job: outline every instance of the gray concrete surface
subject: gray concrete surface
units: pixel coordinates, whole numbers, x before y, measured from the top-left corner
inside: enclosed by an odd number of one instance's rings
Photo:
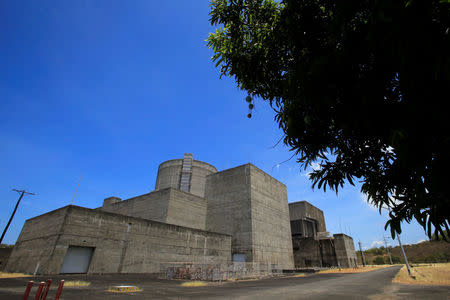
[[[180,189],[181,179],[183,171],[183,164],[185,163],[187,155],[192,159],[192,154],[185,154],[185,159],[177,159],[171,160],[161,163],[158,169],[157,178],[155,186],[155,190],[164,189],[170,187]],[[200,197],[204,197],[205,192],[206,176],[217,172],[217,169],[212,165],[208,163],[196,160],[191,160],[192,164],[190,166],[188,183],[189,187],[187,191]]]
[[[224,233],[232,235],[232,248],[233,254],[245,255],[245,262],[263,263],[285,269],[293,269],[293,254],[286,186],[261,170],[251,164],[247,164],[207,176],[205,196],[207,200],[207,211],[206,230]]]
[[[323,212],[305,201],[292,204],[289,210],[286,186],[250,163],[219,172],[212,165],[194,160],[191,154],[186,154],[184,159],[166,161],[159,166],[156,191],[125,200],[113,196],[105,199],[102,207],[94,209],[70,206],[27,220],[6,267],[7,271],[34,274],[59,274],[64,261],[72,262],[72,253],[86,253],[67,266],[84,265],[83,271],[65,267],[64,272],[111,273],[154,273],[176,267],[183,273],[186,265],[195,266],[195,274],[207,272],[214,274],[223,270],[227,272],[247,274],[254,269],[256,274],[263,272],[277,273],[284,269],[294,269],[293,244],[291,226],[292,219],[301,218],[308,230],[308,236],[316,240],[328,238],[332,248],[319,245],[314,250],[298,247],[297,251],[310,251],[317,259],[313,260],[302,254],[296,256],[307,265],[306,260],[322,262],[317,266],[322,266],[325,258],[334,255],[343,267],[352,266],[356,256],[351,238],[344,235],[335,235],[333,241],[327,236]],[[243,265],[229,264],[232,260]],[[335,260],[328,259],[330,265]]]
[[[357,260],[356,253],[354,247],[354,243],[352,237],[342,233],[340,234],[333,234],[335,248],[336,256],[339,262],[342,267],[357,267]]]
[[[127,216],[136,217],[176,225],[205,230],[206,214],[206,199],[200,197],[171,187],[121,201],[111,202],[111,197],[106,199],[102,207],[97,209]]]
[[[323,211],[307,202],[308,201],[299,201],[297,202],[293,202],[289,203],[289,212],[290,220],[292,221],[307,218],[315,220],[318,222],[318,232],[326,232],[326,226]]]
[[[399,266],[388,268],[366,273],[352,274],[316,274],[298,278],[292,277],[274,278],[252,281],[243,281],[223,283],[217,283],[204,287],[181,287],[182,281],[168,281],[158,280],[147,275],[129,274],[99,275],[77,275],[67,276],[55,275],[51,277],[55,283],[62,279],[69,280],[83,280],[91,282],[91,287],[64,288],[61,300],[82,299],[102,300],[107,299],[259,299],[274,299],[278,300],[287,299],[369,299],[373,300],[390,299],[450,299],[450,286],[416,286],[397,284],[392,284],[391,280],[399,270]],[[20,299],[27,282],[31,279],[36,282],[45,281],[47,277],[0,279],[0,299]],[[144,291],[134,294],[115,294],[107,292],[108,287],[122,284],[139,286]],[[50,291],[50,300],[54,297],[56,285]]]
[[[66,253],[69,246],[91,247],[95,249],[89,268],[89,273],[149,273],[160,272],[160,264],[171,262],[187,262],[216,265],[229,263],[231,259],[231,236],[178,226],[96,210],[75,206],[67,206],[27,221],[12,252],[5,269],[9,272],[17,272],[33,274],[37,268],[38,274],[59,274]]]

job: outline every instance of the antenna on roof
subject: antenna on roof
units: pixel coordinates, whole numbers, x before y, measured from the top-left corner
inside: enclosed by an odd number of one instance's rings
[[[83,173],[82,173],[79,180],[74,194],[71,202],[71,204],[72,206],[75,198],[75,196],[76,194],[82,178],[83,177]]]

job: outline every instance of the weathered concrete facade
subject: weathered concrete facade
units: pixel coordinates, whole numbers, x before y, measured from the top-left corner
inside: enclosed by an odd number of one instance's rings
[[[213,174],[207,177],[206,191],[205,195],[208,204],[207,213],[206,230],[224,233],[232,235],[232,247],[233,257],[240,256],[246,262],[263,263],[287,269],[293,268],[293,261],[292,244],[289,223],[289,212],[288,208],[286,186],[251,164],[241,166]]]
[[[352,237],[341,233],[341,234],[333,234],[334,239],[336,255],[342,267],[357,267],[357,260],[356,253],[354,247],[354,243]]]
[[[201,161],[193,160],[192,154],[186,153],[184,159],[177,159],[171,160],[161,163],[159,167],[155,186],[155,190],[164,189],[170,187],[194,194],[204,198],[205,192],[206,177],[217,172],[216,168],[210,164]]]
[[[349,236],[342,234],[335,234],[331,238],[326,230],[325,220],[323,212],[306,201],[298,201],[300,202],[289,203],[289,212],[293,246],[294,262],[296,268],[313,267],[322,267],[339,266],[348,268],[357,266],[356,253],[354,249],[353,239]]]
[[[300,201],[298,202],[294,202],[289,204],[289,214],[291,222],[298,220],[312,221],[314,224],[313,228],[314,232],[326,232],[326,228],[324,216],[323,211],[312,205],[306,201]],[[302,228],[304,232],[303,234],[307,234],[307,228]]]
[[[175,225],[184,226],[204,230],[206,219],[206,200],[198,196],[169,187],[161,190],[156,191],[122,201],[111,203],[110,198],[105,199],[103,206],[97,209],[119,214],[147,219]]]
[[[106,198],[101,207],[91,209],[74,206],[67,206],[28,220],[25,224],[6,266],[7,271],[42,274],[67,273],[162,273],[194,276],[185,270],[195,270],[195,276],[208,274],[207,278],[218,278],[217,273],[252,275],[253,271],[268,274],[296,267],[316,266],[351,265],[355,258],[352,238],[344,235],[327,236],[323,211],[305,201],[288,204],[286,186],[252,164],[247,164],[219,172],[210,164],[194,160],[192,154],[186,153],[183,159],[170,160],[160,164],[154,192],[123,200],[117,197]]]
[[[160,272],[160,264],[171,262],[187,262],[201,264],[228,264],[231,260],[231,236],[162,223],[154,221],[74,206],[67,206],[29,220],[25,224],[8,262],[6,269],[10,271],[27,273],[50,274],[60,273],[67,250],[71,246],[94,248],[93,255],[89,266],[88,273],[155,273]]]

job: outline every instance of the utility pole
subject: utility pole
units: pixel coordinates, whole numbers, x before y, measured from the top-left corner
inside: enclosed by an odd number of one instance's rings
[[[401,242],[399,234],[397,232],[397,237],[399,244],[400,247],[403,255],[408,272],[409,276],[414,278],[411,273],[407,258],[403,248],[403,246]]]
[[[19,204],[21,200],[25,193],[26,194],[35,195],[35,194],[28,192],[24,191],[26,190],[21,190],[13,189],[13,191],[15,191],[21,194],[18,200],[11,216],[0,238],[0,243],[1,243],[8,229],[17,210]]]
[[[358,244],[359,244],[360,251],[362,258],[363,265],[365,268],[366,264],[366,263],[364,255],[362,251],[361,243],[359,240]]]
[[[387,252],[389,257],[390,262],[391,266],[393,264],[390,252],[388,246],[387,241],[386,243],[386,238],[383,234],[383,237],[385,244]]]

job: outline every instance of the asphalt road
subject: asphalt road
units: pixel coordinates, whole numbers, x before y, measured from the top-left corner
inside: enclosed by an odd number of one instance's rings
[[[89,287],[65,287],[61,299],[92,299],[96,300],[117,299],[251,299],[274,299],[278,300],[287,299],[433,299],[450,299],[450,286],[415,286],[390,283],[400,267],[398,266],[388,268],[360,274],[315,274],[304,277],[287,277],[258,280],[217,283],[204,287],[181,287],[182,281],[159,280],[147,275],[131,274],[107,275],[90,275],[52,276],[53,281],[57,284],[60,279],[71,280],[85,280],[92,283]],[[43,281],[48,277],[37,277],[34,278],[0,279],[0,299],[21,299],[28,280]],[[107,292],[107,288],[114,285],[135,285],[141,288],[142,292],[131,294],[119,294]],[[47,299],[54,299],[55,287],[53,287]],[[30,298],[34,298],[35,289],[33,290]]]

